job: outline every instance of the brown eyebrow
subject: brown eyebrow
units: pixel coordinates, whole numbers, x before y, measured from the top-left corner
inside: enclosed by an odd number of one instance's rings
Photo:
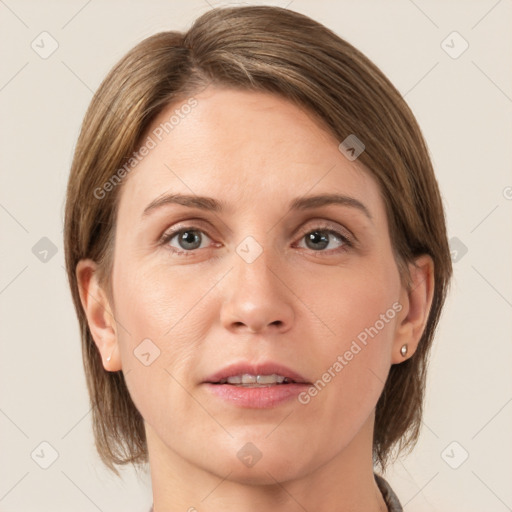
[[[151,212],[167,204],[177,204],[189,207],[220,213],[225,209],[225,204],[222,202],[210,197],[192,195],[176,194],[166,194],[155,199],[145,208],[142,217],[148,216]],[[358,200],[352,197],[338,194],[321,194],[312,196],[300,197],[292,200],[289,206],[289,210],[303,210],[310,209],[332,204],[338,204],[355,208],[361,211],[372,221],[372,216],[366,206]]]
[[[177,194],[167,194],[159,197],[152,201],[144,210],[142,217],[149,215],[153,211],[167,204],[179,204],[184,206],[217,212],[221,212],[224,208],[223,203],[213,198],[201,196]]]
[[[338,204],[358,209],[363,213],[371,220],[373,219],[371,214],[367,207],[361,202],[353,197],[337,194],[319,194],[321,195],[316,195],[297,198],[292,201],[289,208],[291,210],[302,210],[320,207],[325,205]]]

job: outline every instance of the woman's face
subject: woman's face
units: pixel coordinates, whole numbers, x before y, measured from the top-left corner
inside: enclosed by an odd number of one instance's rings
[[[147,133],[156,143],[124,182],[118,212],[112,280],[118,355],[132,397],[145,422],[151,456],[182,460],[215,474],[249,482],[282,480],[310,473],[358,441],[371,444],[374,410],[394,357],[404,295],[390,241],[384,204],[376,181],[355,161],[348,160],[338,148],[339,142],[295,105],[273,95],[211,87],[196,96],[197,105],[180,109],[184,102],[162,111]],[[225,368],[230,375],[249,373],[288,375],[307,383],[277,384],[259,388],[217,383]],[[327,194],[347,197],[335,203],[309,199]],[[170,194],[188,196],[187,204],[160,200]]]

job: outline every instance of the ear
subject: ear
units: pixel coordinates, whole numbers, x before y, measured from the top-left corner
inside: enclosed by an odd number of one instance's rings
[[[101,355],[105,370],[110,371],[119,371],[122,367],[118,347],[115,318],[112,312],[113,310],[104,289],[99,285],[97,274],[97,264],[93,261],[89,259],[84,259],[79,261],[76,267],[76,275],[82,306],[86,315],[90,331],[94,341]]]
[[[409,288],[402,288],[400,303],[403,307],[400,313],[393,346],[392,364],[401,363],[413,355],[417,348],[427,323],[433,298],[434,286],[434,264],[432,258],[426,254],[417,258],[414,263],[409,264],[409,269],[411,277],[411,283]],[[401,348],[407,344],[407,351],[404,357],[401,353]]]

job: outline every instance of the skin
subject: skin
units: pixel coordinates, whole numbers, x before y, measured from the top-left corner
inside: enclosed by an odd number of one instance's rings
[[[376,180],[357,160],[350,162],[338,149],[339,142],[312,116],[282,98],[270,94],[209,87],[195,96],[199,104],[139,163],[122,185],[112,277],[113,304],[97,280],[93,260],[81,260],[76,271],[90,328],[107,371],[123,371],[134,402],[145,420],[155,511],[258,511],[271,509],[289,512],[299,510],[369,512],[387,510],[373,477],[372,448],[375,408],[391,365],[403,362],[399,347],[408,344],[408,358],[414,353],[427,319],[433,292],[433,264],[429,256],[421,256],[412,268],[413,291],[403,288],[392,252],[385,209]],[[202,381],[231,362],[272,360],[285,364],[314,383],[351,345],[357,335],[375,323],[395,303],[401,304],[401,309],[316,397],[304,406],[295,399],[268,410],[233,407],[208,392]],[[145,207],[163,194],[170,192],[212,197],[227,204],[222,214],[169,203],[141,219]],[[356,198],[366,206],[372,219],[356,208],[345,205],[328,205],[309,210],[288,212],[288,204],[293,198],[322,193],[338,193]],[[198,229],[196,249],[180,244],[178,236],[159,246],[159,238],[174,226]],[[327,228],[358,239],[353,248],[322,230],[329,243],[307,244],[306,233]],[[161,352],[148,367],[135,357],[134,350],[147,337]],[[248,235],[260,245],[263,252],[250,264],[235,251]],[[246,467],[236,454],[249,441],[263,454],[254,466]],[[162,111],[147,133],[169,118],[176,104]]]

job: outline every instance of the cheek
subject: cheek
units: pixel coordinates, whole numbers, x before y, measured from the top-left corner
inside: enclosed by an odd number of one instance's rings
[[[116,294],[116,317],[130,334],[124,348],[134,350],[143,339],[150,338],[161,350],[161,357],[165,360],[169,347],[176,348],[185,344],[193,349],[202,331],[202,326],[197,321],[203,317],[197,313],[202,311],[201,300],[212,286],[210,279],[192,279],[176,268],[160,265],[135,265],[131,267],[122,263],[118,266],[114,281],[117,285]]]
[[[394,314],[393,305],[399,295],[398,278],[392,266],[381,261],[368,261],[366,265],[333,269],[319,268],[314,279],[302,272],[288,281],[293,284],[293,293],[287,298],[297,311],[305,312],[296,317],[292,329],[302,334],[301,349],[305,358],[310,361],[319,384],[316,398],[312,397],[309,411],[347,432],[359,425],[375,404],[384,384],[389,367],[395,321],[389,311]],[[145,419],[153,425],[164,422],[169,410],[180,410],[183,415],[193,413],[193,401],[187,397],[179,383],[191,375],[204,349],[201,345],[211,337],[211,331],[218,323],[222,305],[217,294],[222,287],[213,289],[224,273],[206,271],[192,275],[181,268],[171,268],[167,265],[131,265],[118,261],[113,278],[117,320],[127,329],[119,328],[123,368],[132,399]],[[387,321],[380,319],[384,314]]]
[[[334,346],[338,349],[342,349],[346,343],[357,338],[364,342],[365,334],[371,328],[376,326],[382,338],[386,338],[392,331],[391,326],[396,315],[396,309],[392,305],[398,301],[400,294],[400,283],[397,271],[392,265],[384,262],[375,262],[360,268],[353,268],[341,269],[335,274],[326,279],[316,288],[310,288],[306,295],[329,331],[328,338],[329,346]]]
[[[316,369],[317,375],[316,388],[319,395],[323,394],[325,401],[338,404],[336,408],[332,408],[332,415],[341,410],[343,415],[350,411],[354,414],[365,414],[374,406],[383,388],[390,367],[394,336],[398,314],[402,307],[398,301],[400,288],[398,273],[393,267],[376,263],[373,267],[360,271],[339,272],[339,278],[327,281],[322,288],[322,293],[310,294],[310,298],[314,301],[314,307],[322,321],[328,328],[328,336],[317,338],[318,347],[313,355],[320,363]]]
[[[118,262],[113,279],[118,339],[123,371],[131,397],[144,418],[154,424],[171,403],[185,411],[190,404],[183,403],[183,389],[179,383],[186,385],[184,378],[189,375],[198,354],[198,348],[207,335],[208,320],[206,314],[207,301],[201,301],[207,294],[212,285],[209,278],[191,280],[174,268],[136,265],[130,266],[123,262]]]

